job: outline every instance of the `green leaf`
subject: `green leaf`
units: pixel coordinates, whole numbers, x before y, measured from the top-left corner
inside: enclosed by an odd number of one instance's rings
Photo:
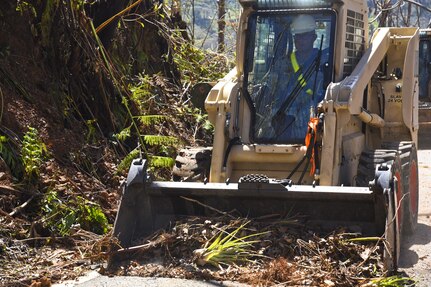
[[[174,145],[178,144],[179,140],[175,137],[169,136],[149,135],[144,135],[144,139],[145,143],[151,146],[166,145]]]
[[[126,128],[125,128],[117,134],[114,134],[114,137],[120,141],[124,141],[129,138],[130,138],[131,134],[131,126],[130,126]]]
[[[249,260],[250,257],[263,256],[251,250],[253,244],[259,242],[259,240],[246,241],[246,239],[262,235],[269,232],[250,234],[236,239],[236,234],[244,228],[249,222],[246,222],[228,234],[225,230],[220,230],[217,236],[215,236],[207,242],[205,244],[198,254],[197,261],[200,264],[208,263],[216,266],[220,266],[220,264],[228,264],[238,262],[243,262]],[[208,243],[212,240],[211,244]]]
[[[175,162],[175,160],[169,157],[155,156],[151,156],[150,159],[150,164],[152,167],[165,168],[171,168],[174,166]]]
[[[134,149],[121,161],[117,168],[117,173],[120,173],[125,172],[129,169],[132,162],[132,161],[140,156],[140,153],[139,149]]]
[[[146,115],[144,116],[137,116],[138,120],[145,126],[147,126],[155,124],[160,123],[170,118],[168,116],[160,115]]]

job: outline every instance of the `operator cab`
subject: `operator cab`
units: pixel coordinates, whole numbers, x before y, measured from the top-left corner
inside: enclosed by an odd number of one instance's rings
[[[307,10],[296,9],[290,11],[284,10],[273,11],[257,10],[248,20],[248,35],[244,65],[244,88],[252,109],[251,141],[260,144],[304,144],[308,124],[310,117],[314,117],[318,103],[324,98],[327,85],[333,80],[333,58],[336,14],[332,9]],[[301,49],[310,46],[312,50],[301,59]]]

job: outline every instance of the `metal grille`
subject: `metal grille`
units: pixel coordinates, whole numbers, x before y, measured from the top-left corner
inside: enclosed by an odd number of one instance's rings
[[[359,61],[363,54],[365,43],[365,25],[363,17],[363,14],[350,10],[347,11],[346,32],[345,50],[344,61],[344,76],[351,74],[356,65]]]
[[[260,174],[250,174],[243,176],[239,179],[239,183],[269,183],[269,179],[266,175]]]

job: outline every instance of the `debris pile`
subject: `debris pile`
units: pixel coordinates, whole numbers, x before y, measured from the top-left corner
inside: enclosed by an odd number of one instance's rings
[[[360,238],[359,234],[349,233],[342,229],[326,234],[316,232],[300,220],[290,219],[266,221],[239,218],[233,219],[229,217],[211,218],[201,218],[193,217],[178,222],[169,230],[161,231],[139,242],[135,242],[134,247],[129,249],[119,249],[115,255],[116,260],[104,274],[185,278],[202,280],[237,281],[256,286],[271,286],[285,283],[289,286],[358,286],[364,284],[374,277],[380,277],[385,275],[382,261],[383,245],[379,239]]]

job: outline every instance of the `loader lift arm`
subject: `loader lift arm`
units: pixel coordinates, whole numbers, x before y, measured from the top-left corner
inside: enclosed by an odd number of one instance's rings
[[[340,107],[347,108],[352,115],[356,115],[365,123],[378,127],[384,126],[384,120],[378,115],[367,112],[363,107],[363,98],[364,92],[386,54],[389,48],[391,39],[391,33],[389,28],[381,28],[378,33],[350,76],[348,76],[340,82],[336,83],[331,83],[328,87],[326,96],[326,100],[332,100]]]

